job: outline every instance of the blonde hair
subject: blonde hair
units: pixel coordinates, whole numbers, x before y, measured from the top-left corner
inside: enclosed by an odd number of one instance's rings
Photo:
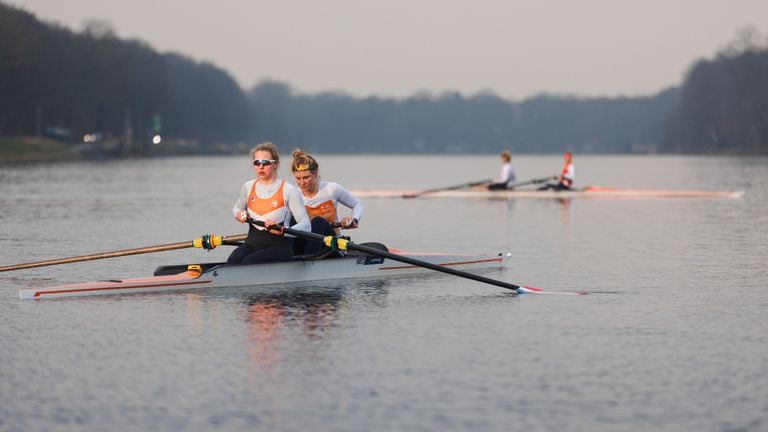
[[[310,155],[306,153],[302,150],[297,148],[292,152],[293,160],[291,166],[292,172],[303,171],[317,172],[319,168],[319,165],[315,159]]]
[[[250,150],[251,159],[253,159],[256,152],[261,151],[266,151],[271,154],[271,158],[277,162],[279,162],[279,153],[277,147],[273,143],[269,141],[265,141],[257,145]]]

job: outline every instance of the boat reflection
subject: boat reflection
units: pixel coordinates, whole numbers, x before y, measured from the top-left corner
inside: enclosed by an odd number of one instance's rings
[[[241,297],[245,306],[243,315],[248,343],[249,356],[255,369],[260,373],[266,372],[285,359],[283,351],[298,349],[321,352],[327,340],[352,314],[348,313],[350,301],[382,307],[386,302],[388,280],[366,280],[332,285],[307,285],[292,286],[287,290],[255,293],[243,293]]]
[[[569,225],[571,220],[571,211],[570,213],[571,199],[569,198],[557,198],[561,206],[561,213],[563,225]]]
[[[563,225],[568,225],[570,222],[570,211],[573,198],[569,197],[563,197],[559,198],[542,198],[538,200],[543,205],[548,207],[552,204],[558,205],[561,210]],[[516,212],[516,206],[519,201],[502,198],[486,198],[485,200],[495,201],[504,204],[504,210],[509,218]]]

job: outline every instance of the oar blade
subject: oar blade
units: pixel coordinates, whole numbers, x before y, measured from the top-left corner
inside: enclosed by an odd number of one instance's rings
[[[524,285],[518,288],[516,292],[523,294],[532,294],[555,295],[585,295],[589,293],[582,291],[576,291],[572,292],[564,291],[546,291],[542,289],[535,287]]]

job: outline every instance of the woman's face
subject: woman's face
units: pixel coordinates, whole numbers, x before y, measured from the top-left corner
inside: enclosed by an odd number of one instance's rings
[[[254,168],[256,173],[256,177],[260,180],[267,181],[276,179],[279,162],[273,161],[270,151],[260,150],[254,153]]]
[[[313,172],[308,170],[298,171],[294,172],[294,176],[297,187],[304,193],[313,193],[317,192],[318,176],[317,172]]]

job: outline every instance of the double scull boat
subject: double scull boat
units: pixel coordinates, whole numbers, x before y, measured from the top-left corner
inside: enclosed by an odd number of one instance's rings
[[[505,190],[442,190],[426,193],[416,190],[382,190],[366,189],[350,191],[359,198],[409,198],[413,197],[436,198],[467,198],[490,199],[551,198],[560,199],[583,198],[720,198],[738,198],[744,195],[745,191],[716,191],[694,190],[666,190],[609,188],[605,187],[590,186],[582,189],[564,190],[565,191],[519,189]]]
[[[21,299],[39,299],[110,294],[121,294],[181,290],[197,290],[214,288],[245,287],[338,279],[380,277],[429,272],[425,267],[390,260],[382,257],[351,250],[343,257],[320,259],[298,259],[288,262],[284,262],[244,265],[229,265],[222,263],[211,263],[188,265],[162,266],[157,268],[153,276],[127,279],[114,279],[42,288],[28,288],[19,290]],[[451,269],[469,270],[487,268],[504,268],[508,263],[510,254],[486,255],[470,255],[435,253],[416,253],[390,248],[388,253]]]

